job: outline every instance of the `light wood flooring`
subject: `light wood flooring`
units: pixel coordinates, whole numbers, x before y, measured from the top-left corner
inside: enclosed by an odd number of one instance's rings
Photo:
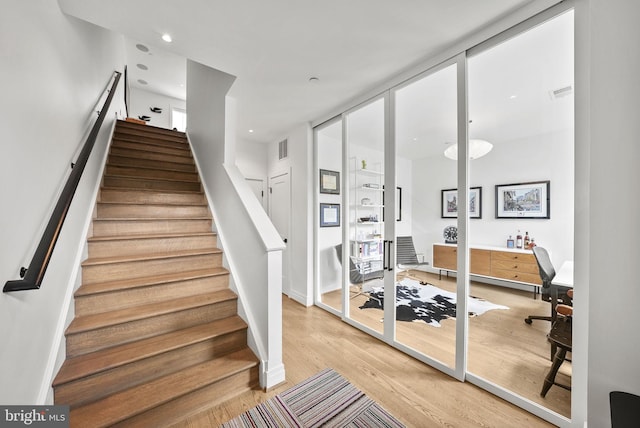
[[[566,417],[570,417],[571,392],[554,385],[543,399],[540,394],[544,378],[551,365],[549,344],[546,337],[550,327],[550,322],[534,320],[532,325],[526,324],[523,319],[532,314],[548,315],[550,311],[549,303],[533,298],[532,292],[475,282],[471,282],[471,295],[491,302],[509,307],[509,310],[491,310],[482,315],[469,319],[469,346],[468,371],[544,406]],[[455,319],[443,320],[439,329],[420,322],[397,322],[396,340],[453,368],[455,363]],[[351,318],[382,333],[382,310],[358,308],[368,299],[362,295],[350,299]],[[408,275],[446,290],[455,292],[455,278],[443,276],[441,280],[435,274],[413,271]],[[565,384],[571,384],[571,363],[564,362],[555,380]],[[340,292],[323,294],[323,302],[336,309],[340,309]]]
[[[283,301],[283,350],[287,381],[267,392],[255,390],[243,394],[235,399],[194,416],[179,425],[183,427],[208,427],[217,426],[309,377],[324,368],[331,367],[340,373],[410,427],[548,427],[552,425],[469,383],[462,383],[418,361],[349,325],[319,307],[305,307],[285,297]],[[489,356],[487,363],[495,372],[504,370],[502,359]],[[358,312],[375,312],[374,309]],[[546,371],[542,367],[540,376]]]

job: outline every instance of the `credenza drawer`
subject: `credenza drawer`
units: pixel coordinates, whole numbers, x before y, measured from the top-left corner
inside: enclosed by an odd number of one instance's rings
[[[503,260],[493,257],[491,264],[491,270],[511,270],[518,271],[524,273],[538,274],[539,272],[537,263],[530,263],[522,261],[516,260]]]
[[[492,269],[491,276],[512,281],[522,282],[536,284],[541,284],[541,280],[539,274],[525,273],[519,271],[499,269]]]
[[[532,253],[530,254],[526,254],[513,252],[503,251],[492,251],[492,261],[499,260],[510,261],[514,261],[526,263],[537,264],[535,257]]]

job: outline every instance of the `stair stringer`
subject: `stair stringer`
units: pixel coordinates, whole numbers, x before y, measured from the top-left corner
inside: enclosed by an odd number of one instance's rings
[[[230,242],[223,226],[217,219],[221,218],[213,201],[212,192],[202,171],[198,156],[187,131],[186,135],[197,169],[201,178],[201,184],[206,197],[207,203],[214,219],[212,230],[218,234],[217,246],[223,251],[223,265],[229,272],[229,287],[238,295],[238,314],[248,325],[247,337],[249,347],[260,360],[259,376],[260,386],[265,389],[273,387],[285,381],[285,369],[282,360],[282,343],[281,310],[278,315],[280,319],[275,322],[276,326],[268,326],[269,330],[275,330],[274,334],[268,333],[268,337],[275,336],[275,343],[267,343],[257,334],[260,324],[248,306],[248,288],[241,280],[238,274],[239,268],[233,257],[233,252],[224,244]],[[282,250],[285,245],[268,251],[263,243],[268,261],[268,266],[266,275],[271,277],[271,282],[277,281],[279,285],[278,293],[270,292],[270,300],[277,298],[279,302],[267,301],[267,312],[269,306],[281,307],[282,281]],[[235,169],[237,175],[241,175],[236,166],[220,165],[234,190],[238,180],[234,180],[228,169]],[[247,215],[253,219],[252,212],[248,207],[245,200],[237,193],[236,195],[240,200]],[[251,191],[247,186],[246,192],[252,196]],[[247,184],[242,179],[241,184]],[[254,222],[251,226],[257,228]]]

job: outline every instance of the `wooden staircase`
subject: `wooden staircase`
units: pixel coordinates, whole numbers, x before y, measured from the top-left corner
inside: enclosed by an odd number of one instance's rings
[[[237,297],[228,287],[228,273],[222,266],[222,254],[216,245],[216,235],[212,231],[212,220],[189,147],[184,133],[120,121],[116,126],[88,244],[88,258],[82,263],[82,284],[75,294],[75,317],[65,333],[67,357],[53,383],[55,403],[71,405],[70,422],[72,427],[133,426],[168,426],[258,385],[258,361],[247,346],[247,326],[237,314]]]

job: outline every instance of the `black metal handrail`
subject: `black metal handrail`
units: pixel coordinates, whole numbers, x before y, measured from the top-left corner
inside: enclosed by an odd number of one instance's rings
[[[21,268],[20,275],[23,279],[8,281],[4,284],[3,292],[39,289],[67,214],[84,170],[96,140],[99,131],[113,99],[121,74],[115,70],[114,82],[109,90],[109,94],[88,137],[85,142],[76,162],[71,166],[72,170],[57,202],[28,268]]]

